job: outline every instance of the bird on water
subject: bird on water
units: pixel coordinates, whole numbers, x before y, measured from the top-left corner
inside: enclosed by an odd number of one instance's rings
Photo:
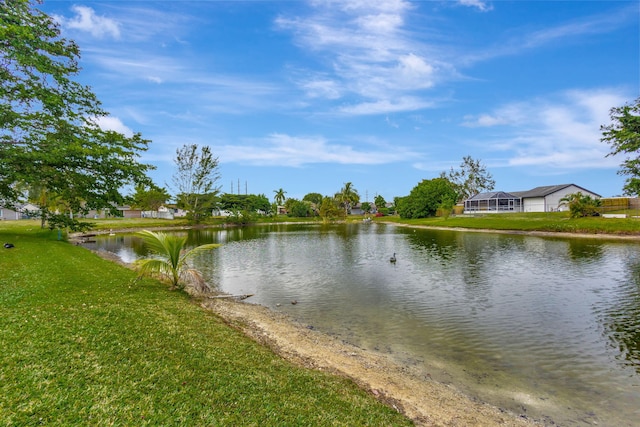
[[[391,263],[395,263],[397,261],[396,257],[396,253],[394,253],[392,257],[391,256],[390,261]]]

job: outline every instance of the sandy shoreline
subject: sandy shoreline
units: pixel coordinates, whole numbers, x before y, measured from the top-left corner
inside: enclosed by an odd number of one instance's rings
[[[329,372],[348,377],[379,400],[401,412],[414,421],[416,426],[529,426],[540,425],[531,420],[475,400],[461,393],[452,387],[435,381],[411,367],[401,365],[385,355],[367,351],[301,325],[282,313],[272,311],[265,307],[229,299],[207,299],[202,302],[202,307],[213,312],[231,326],[240,330],[248,336],[265,345],[284,358],[305,367]]]
[[[434,381],[428,376],[409,366],[404,366],[385,355],[364,350],[317,331],[305,327],[284,314],[273,311],[264,306],[247,303],[230,298],[210,298],[196,295],[195,300],[205,309],[214,313],[227,324],[260,343],[267,346],[280,356],[303,367],[325,371],[349,378],[380,401],[402,413],[413,421],[416,426],[446,426],[521,427],[543,425],[473,399],[450,386]],[[99,256],[128,268],[133,266],[121,261],[116,255],[103,251],[93,251]]]

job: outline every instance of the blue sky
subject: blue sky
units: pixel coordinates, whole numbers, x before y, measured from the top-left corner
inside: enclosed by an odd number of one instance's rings
[[[158,167],[150,175],[159,186],[173,182],[175,149],[185,144],[209,145],[219,159],[222,191],[256,193],[273,199],[274,191],[282,187],[289,197],[301,198],[311,191],[333,196],[346,182],[352,182],[364,202],[379,194],[389,201],[408,194],[416,184],[459,165],[465,155],[482,160],[496,181],[496,190],[519,191],[542,185],[573,183],[605,196],[621,195],[624,178],[616,173],[623,158],[605,157],[610,148],[600,141],[600,126],[609,123],[609,108],[631,102],[640,95],[640,4],[636,1],[405,1],[401,0],[175,1],[112,1],[94,2],[47,0],[40,7],[60,22],[64,36],[76,40],[82,51],[80,82],[90,85],[110,114],[100,125],[126,133],[139,132],[152,141],[142,160]]]

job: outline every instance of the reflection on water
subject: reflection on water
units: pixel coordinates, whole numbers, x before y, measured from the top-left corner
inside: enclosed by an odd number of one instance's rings
[[[633,426],[640,415],[640,245],[587,239],[565,239],[404,228],[375,224],[338,225],[286,225],[185,231],[192,246],[216,241],[225,245],[197,258],[198,268],[222,291],[235,294],[255,293],[249,301],[280,310],[320,330],[367,349],[389,353],[402,362],[414,365],[441,382],[449,383],[481,399],[514,412],[567,425]],[[129,261],[146,254],[140,241],[127,235],[101,238],[96,245]],[[389,256],[395,252],[399,261],[390,264]]]
[[[640,374],[640,259],[636,257],[628,257],[626,261],[625,275],[618,278],[616,285],[616,291],[609,300],[609,304],[597,307],[596,311],[605,327],[605,336],[609,341],[612,347],[618,350],[617,357],[625,364],[633,368]]]

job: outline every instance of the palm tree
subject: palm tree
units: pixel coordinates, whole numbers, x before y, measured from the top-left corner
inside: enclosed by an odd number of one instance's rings
[[[570,215],[573,218],[592,216],[598,214],[598,209],[601,205],[601,200],[592,198],[590,195],[583,195],[581,192],[571,193],[560,199],[559,206],[564,205],[569,205]]]
[[[335,197],[345,209],[345,215],[347,215],[352,205],[356,205],[359,201],[359,195],[357,191],[353,186],[352,182],[346,182],[344,186],[339,193],[336,193]]]
[[[319,214],[322,219],[324,223],[331,221],[341,216],[343,212],[337,204],[337,200],[328,196],[323,197],[323,198],[318,210],[319,210]]]
[[[159,256],[158,258],[147,258],[136,261],[136,265],[139,271],[139,278],[144,275],[157,276],[170,282],[172,289],[183,289],[188,283],[197,291],[202,292],[210,290],[199,271],[189,266],[188,259],[199,253],[219,247],[221,244],[207,244],[185,251],[186,238],[155,231],[144,230],[136,234],[141,237],[149,248]]]
[[[286,199],[286,195],[285,197],[286,192],[281,188],[278,190],[274,190],[275,195],[274,198],[275,203],[279,206],[283,205]]]

